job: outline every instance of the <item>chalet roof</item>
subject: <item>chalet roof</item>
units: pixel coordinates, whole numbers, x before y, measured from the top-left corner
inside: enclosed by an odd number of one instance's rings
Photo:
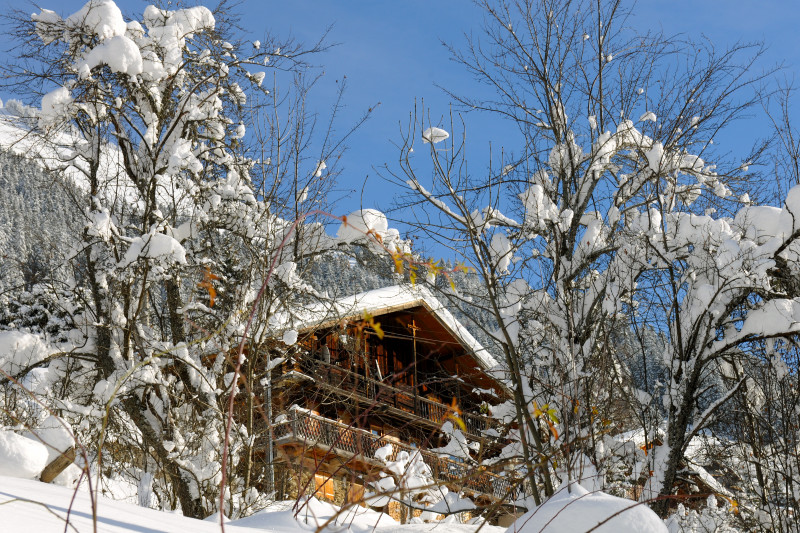
[[[362,317],[365,311],[374,317],[417,307],[424,307],[463,345],[485,372],[497,371],[500,367],[494,358],[444,306],[427,288],[417,285],[404,284],[377,289],[338,299],[326,304],[318,304],[312,308],[299,311],[292,322],[294,329],[302,331],[336,323],[344,319]]]

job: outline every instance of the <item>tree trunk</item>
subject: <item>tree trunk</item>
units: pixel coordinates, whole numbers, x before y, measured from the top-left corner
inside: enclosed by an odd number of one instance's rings
[[[163,440],[157,433],[149,422],[146,414],[147,408],[137,396],[130,396],[123,401],[126,412],[141,432],[145,446],[153,449],[157,457],[170,477],[170,481],[181,505],[182,512],[186,516],[201,519],[205,518],[201,499],[193,497],[190,483],[184,478],[182,469],[178,463],[169,457],[167,450],[163,446]]]
[[[178,344],[182,342],[186,342],[186,337],[184,327],[183,315],[180,310],[182,306],[182,299],[180,293],[179,281],[175,279],[170,279],[165,281],[165,285],[167,296],[167,301],[169,312],[169,320],[171,333],[173,344]]]

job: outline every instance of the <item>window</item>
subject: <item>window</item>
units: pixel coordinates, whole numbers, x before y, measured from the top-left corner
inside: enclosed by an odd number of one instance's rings
[[[325,474],[315,474],[315,484],[316,492],[315,496],[319,499],[325,499],[333,501],[334,497],[334,488],[333,479],[329,476]]]
[[[347,499],[348,503],[358,503],[363,505],[364,495],[364,489],[363,485],[356,483],[351,483],[348,490]]]

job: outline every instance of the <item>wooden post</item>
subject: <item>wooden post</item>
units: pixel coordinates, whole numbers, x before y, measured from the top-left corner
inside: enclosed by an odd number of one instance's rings
[[[63,452],[44,468],[40,476],[40,481],[47,483],[51,482],[65,469],[75,461],[75,450],[74,445]]]
[[[418,382],[417,359],[417,353],[416,332],[422,328],[417,327],[414,319],[412,319],[412,323],[407,326],[412,330],[413,348],[413,363],[414,371],[413,375],[414,397],[414,402],[415,414],[419,415],[418,408]]]

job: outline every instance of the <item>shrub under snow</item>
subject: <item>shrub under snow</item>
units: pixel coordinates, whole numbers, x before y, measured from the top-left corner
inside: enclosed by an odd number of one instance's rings
[[[41,443],[6,430],[0,430],[0,475],[30,479],[37,477],[47,464],[48,456],[47,448]]]
[[[20,331],[0,331],[0,370],[13,375],[30,365],[37,363],[45,359],[51,353],[47,346],[39,336]]]
[[[544,533],[592,531],[598,533],[668,533],[666,525],[647,505],[601,492],[590,492],[577,483],[573,483],[568,489],[566,484],[562,485],[556,493],[540,506],[525,514],[514,522],[506,533]]]

